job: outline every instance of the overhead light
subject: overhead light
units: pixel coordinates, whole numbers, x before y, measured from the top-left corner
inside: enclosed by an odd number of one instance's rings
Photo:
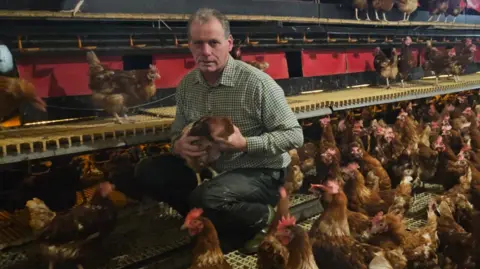
[[[361,88],[370,86],[370,84],[361,84],[359,85],[347,86],[347,89],[352,88]]]
[[[46,121],[42,121],[27,123],[23,125],[25,126],[29,126],[42,125],[56,123],[60,123],[73,121],[90,119],[94,119],[97,117],[95,116],[92,116],[88,117],[74,118],[66,119],[54,120]]]
[[[421,78],[427,80],[430,79],[434,79],[437,77],[435,76],[430,76],[426,77]],[[450,75],[440,75],[439,78],[445,78],[450,77]]]
[[[300,94],[309,94],[320,93],[324,91],[325,90],[315,90],[311,91],[305,91]]]

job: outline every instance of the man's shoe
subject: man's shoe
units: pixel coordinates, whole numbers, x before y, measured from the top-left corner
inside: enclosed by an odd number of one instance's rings
[[[244,248],[239,250],[239,251],[244,254],[249,255],[257,253],[259,247],[266,235],[269,227],[273,220],[275,215],[275,210],[270,206],[268,206],[269,211],[268,218],[266,226],[266,228],[264,228],[251,239],[245,243]]]

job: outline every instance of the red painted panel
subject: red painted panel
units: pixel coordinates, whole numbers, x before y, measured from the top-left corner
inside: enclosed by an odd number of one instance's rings
[[[195,61],[191,55],[171,54],[173,55],[153,55],[153,64],[156,66],[161,77],[160,79],[156,81],[156,88],[171,88],[176,87],[183,77],[191,70],[195,67]]]
[[[17,66],[20,76],[30,81],[36,86],[37,94],[41,97],[54,97],[76,95],[88,95],[92,93],[88,86],[88,64],[84,56],[68,57],[31,58],[17,61]],[[116,69],[123,69],[122,57],[99,57],[100,61],[109,68]]]
[[[474,62],[480,62],[480,50],[477,50],[474,55]]]
[[[346,73],[346,58],[345,53],[337,51],[331,50],[307,50],[302,52],[302,59],[303,75],[304,77],[321,76],[329,75],[342,74]]]
[[[284,52],[274,52],[262,53],[242,53],[241,59],[245,61],[264,61],[269,63],[269,68],[264,71],[268,74],[274,79],[284,79],[289,78],[287,60]]]
[[[346,52],[346,58],[348,63],[347,68],[347,73],[355,73],[368,71],[372,71],[374,70],[373,63],[374,56],[373,55],[373,50],[371,49],[351,49]]]
[[[415,48],[411,50],[411,54],[414,62],[415,63],[414,66],[415,67],[419,66],[418,65],[418,54],[420,53],[419,49]],[[421,59],[423,59],[422,57]]]

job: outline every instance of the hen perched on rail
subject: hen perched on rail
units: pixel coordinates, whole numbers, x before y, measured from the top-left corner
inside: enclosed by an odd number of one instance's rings
[[[143,70],[134,70],[126,71],[109,69],[102,65],[93,51],[87,52],[87,59],[89,66],[89,86],[93,93],[92,98],[95,105],[101,107],[114,116],[118,123],[124,123],[118,115],[122,115],[126,120],[128,107],[139,105],[147,101],[156,94],[155,80],[160,77],[155,66],[151,64],[149,69]]]

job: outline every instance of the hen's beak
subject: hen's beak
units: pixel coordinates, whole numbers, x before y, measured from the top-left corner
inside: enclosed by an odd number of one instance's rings
[[[186,230],[187,228],[187,227],[184,223],[180,228],[180,230]]]

